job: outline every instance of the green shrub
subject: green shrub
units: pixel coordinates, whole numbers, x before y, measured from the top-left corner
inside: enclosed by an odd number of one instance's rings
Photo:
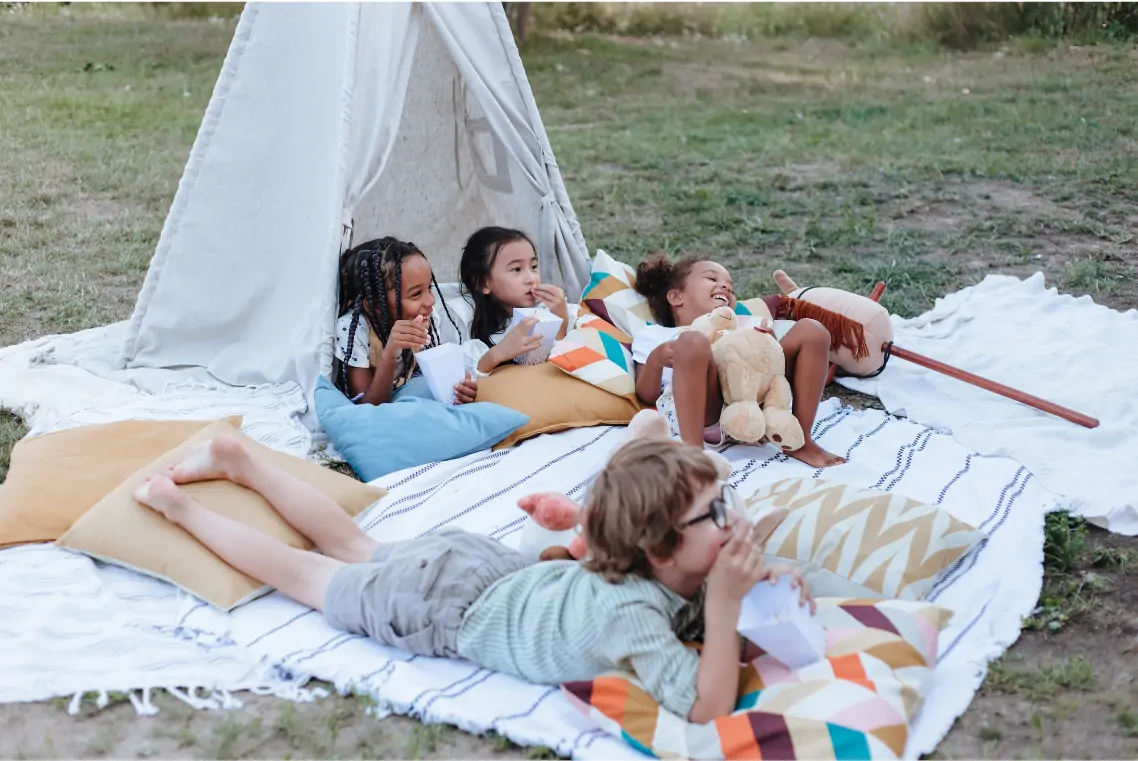
[[[1138,3],[922,3],[918,4],[852,3],[647,3],[566,2],[533,4],[533,19],[538,29],[636,36],[676,36],[737,37],[756,39],[776,37],[837,39],[852,42],[920,43],[932,42],[955,49],[968,49],[1022,35],[1047,40],[1067,39],[1077,42],[1118,42],[1138,37]]]
[[[1119,42],[1138,36],[1138,3],[1094,3],[1058,2],[1054,3],[937,3],[920,5],[916,30],[920,35],[954,49],[971,49],[983,44],[1018,36],[1027,35],[1047,39],[1067,39],[1080,42]]]
[[[238,2],[220,2],[216,3],[198,2],[147,2],[143,4],[148,11],[160,17],[179,20],[204,19],[215,17],[231,17],[239,15],[243,11],[244,3]]]

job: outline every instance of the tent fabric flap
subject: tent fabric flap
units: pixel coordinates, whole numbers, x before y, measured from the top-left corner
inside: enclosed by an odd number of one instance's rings
[[[535,241],[545,277],[561,284],[576,299],[588,281],[588,256],[500,3],[248,3],[238,25],[130,321],[117,363],[116,378],[163,368],[236,386],[297,382],[311,397],[317,377],[330,369],[332,332],[337,309],[338,256],[344,245],[388,234],[414,241],[427,253],[441,283],[456,280],[463,240],[479,225],[496,224],[523,228]],[[108,367],[103,361],[90,367],[97,374]]]

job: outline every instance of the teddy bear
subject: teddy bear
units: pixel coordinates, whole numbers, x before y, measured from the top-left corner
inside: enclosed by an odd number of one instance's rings
[[[769,313],[752,314],[749,325],[740,326],[738,315],[728,307],[718,307],[710,313],[697,318],[689,328],[708,336],[719,374],[724,404],[720,424],[726,436],[739,443],[757,443],[764,439],[785,451],[793,451],[802,447],[805,441],[801,426],[791,412],[792,402],[791,388],[785,376],[785,357],[778,341],[767,327],[774,322]]]
[[[525,523],[518,550],[530,562],[549,560],[580,560],[587,552],[586,543],[581,531],[582,506],[562,493],[552,492],[540,492],[520,498],[518,506],[532,517]],[[620,446],[639,439],[671,440],[666,420],[655,409],[645,409],[634,416],[628,427],[625,438]],[[730,476],[732,468],[729,461],[717,452],[705,449],[704,454],[712,460],[721,479],[725,480]]]

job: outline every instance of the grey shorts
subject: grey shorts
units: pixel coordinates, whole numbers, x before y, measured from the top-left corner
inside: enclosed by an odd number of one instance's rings
[[[371,637],[380,643],[423,656],[457,658],[457,633],[466,610],[494,582],[524,567],[526,563],[518,552],[487,536],[454,529],[444,529],[428,536],[379,545],[369,563],[348,564],[335,572],[325,593],[323,615],[330,625],[342,630]]]

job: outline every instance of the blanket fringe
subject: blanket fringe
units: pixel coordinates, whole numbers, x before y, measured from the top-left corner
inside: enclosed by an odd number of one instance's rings
[[[144,716],[152,716],[158,713],[157,707],[153,706],[150,699],[151,688],[143,688],[141,691],[141,699],[137,697],[133,691],[129,692],[128,695],[132,705],[135,709],[137,715]]]
[[[138,716],[156,716],[161,710],[152,703],[152,689],[163,689],[173,697],[196,710],[221,710],[240,709],[245,704],[228,689],[191,686],[183,688],[168,686],[159,688],[148,687],[123,691]],[[262,685],[246,688],[252,694],[275,697],[297,703],[310,703],[327,697],[331,694],[328,690],[318,687],[306,687],[295,681],[271,686]],[[67,713],[71,716],[77,716],[81,713],[83,698],[95,691],[95,706],[99,711],[111,704],[111,694],[106,690],[76,692],[72,695],[67,707]]]
[[[855,359],[861,359],[869,356],[863,325],[845,316],[809,302],[780,294],[775,318],[792,320],[813,319],[819,322],[829,331],[831,338],[831,352],[843,347],[849,349],[853,354]]]

